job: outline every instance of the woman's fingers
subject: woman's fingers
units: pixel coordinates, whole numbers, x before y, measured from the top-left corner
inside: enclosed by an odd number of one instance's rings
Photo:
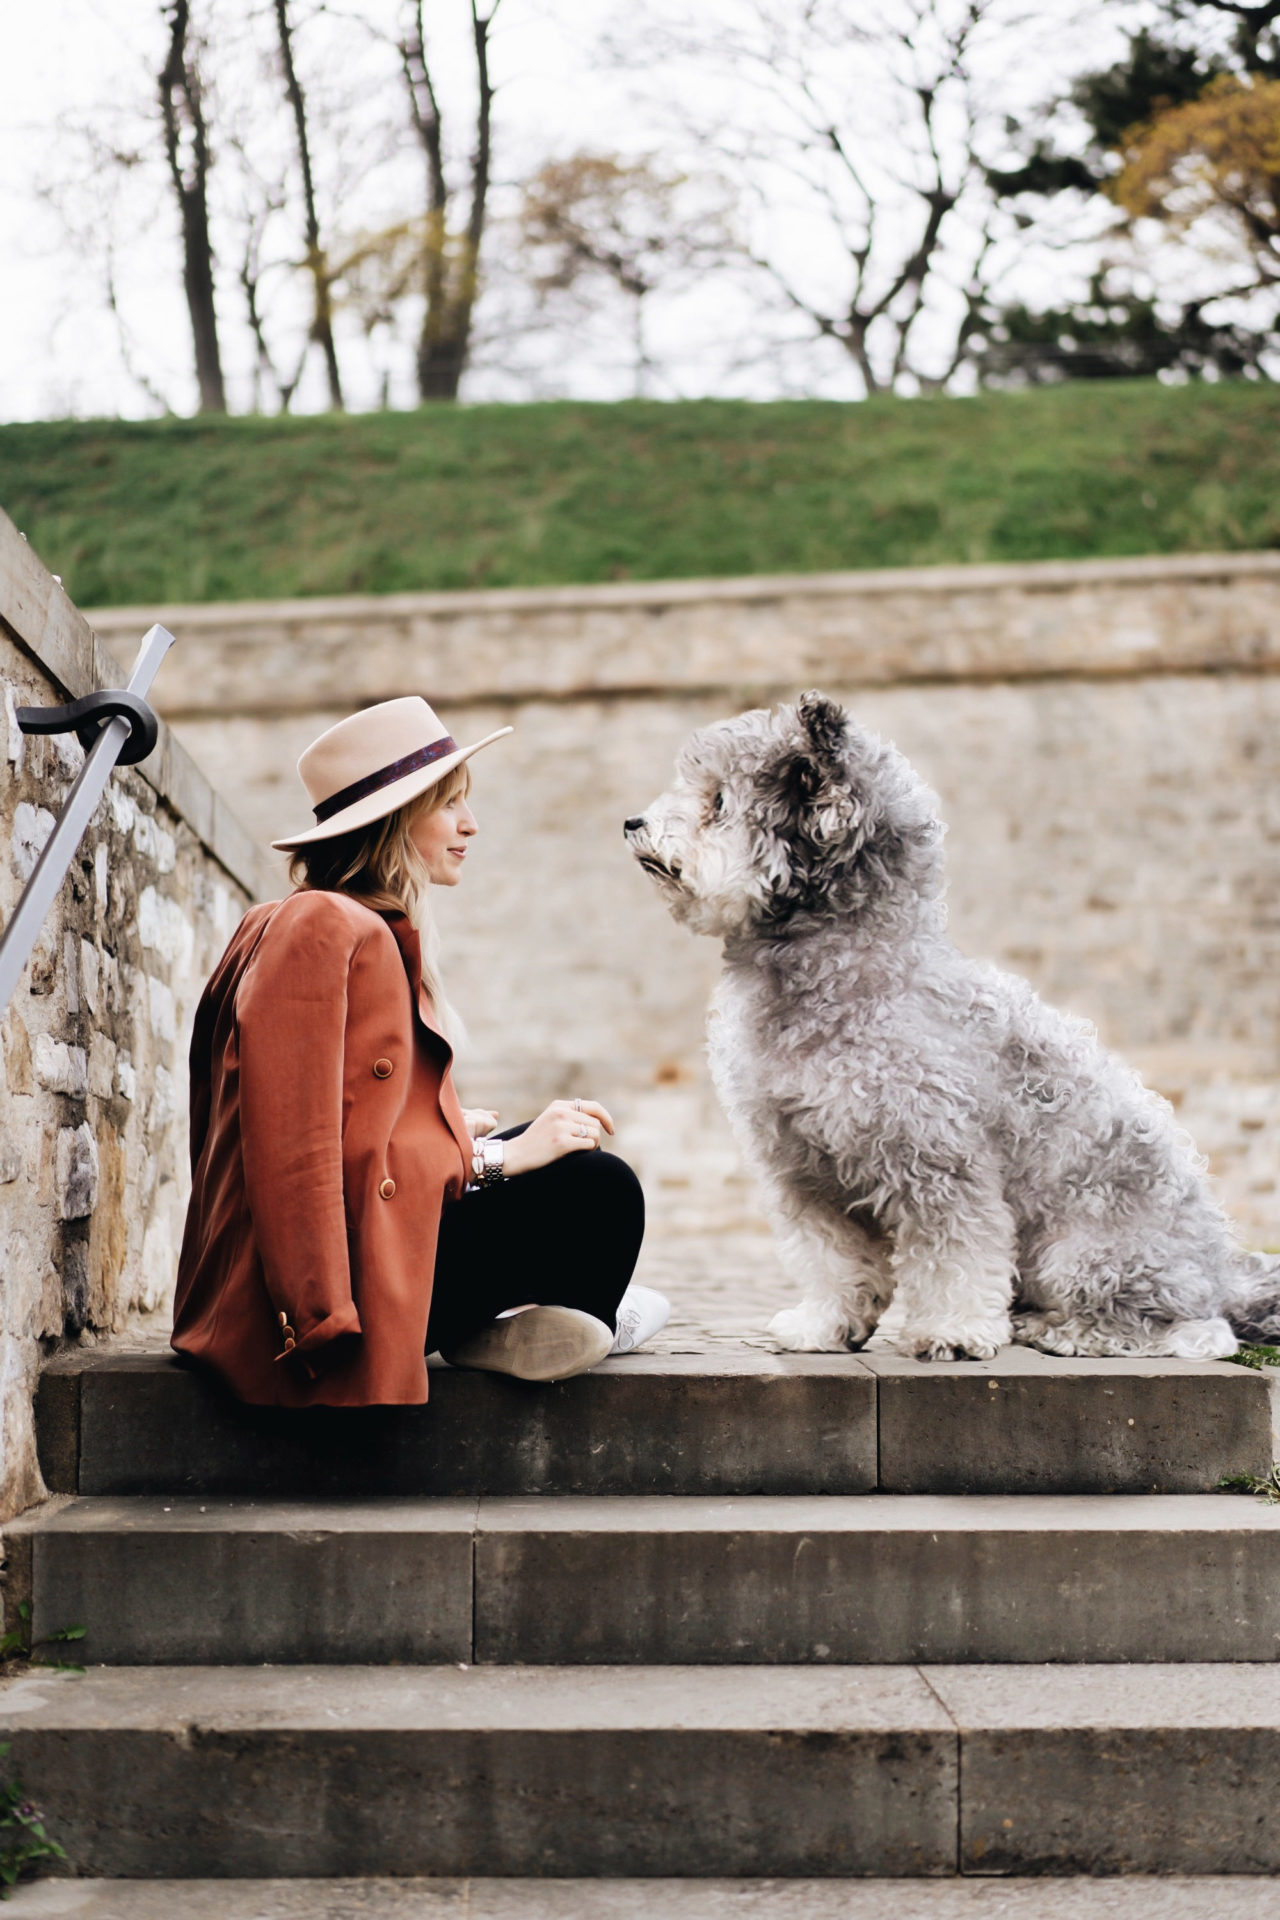
[[[556,1107],[566,1110],[572,1114],[593,1117],[612,1135],[615,1130],[613,1121],[607,1110],[598,1102],[584,1099],[580,1101],[561,1101],[554,1103]]]
[[[511,1174],[533,1170],[569,1153],[599,1150],[604,1132],[614,1133],[613,1117],[596,1101],[561,1099],[552,1102],[524,1132],[509,1141],[506,1156],[506,1167]]]

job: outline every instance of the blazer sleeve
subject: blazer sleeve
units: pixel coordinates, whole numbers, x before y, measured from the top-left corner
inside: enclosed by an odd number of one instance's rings
[[[342,1170],[343,1074],[350,962],[360,940],[323,894],[301,896],[280,925],[280,915],[267,930],[239,987],[236,1008],[239,1032],[240,1122],[246,1195],[267,1288],[276,1313],[284,1315],[300,1358],[362,1328],[352,1294]]]

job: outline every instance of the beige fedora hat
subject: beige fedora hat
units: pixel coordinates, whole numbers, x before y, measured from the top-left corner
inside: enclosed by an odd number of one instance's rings
[[[296,765],[313,805],[316,826],[271,843],[276,850],[290,850],[337,836],[385,817],[435,784],[479,750],[514,730],[506,726],[467,746],[459,746],[424,698],[407,696],[373,705],[333,725],[306,749]]]

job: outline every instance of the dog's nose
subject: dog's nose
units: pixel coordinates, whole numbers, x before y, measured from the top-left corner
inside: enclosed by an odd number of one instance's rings
[[[645,824],[644,816],[638,816],[627,819],[624,823],[624,832],[628,834],[640,830]]]

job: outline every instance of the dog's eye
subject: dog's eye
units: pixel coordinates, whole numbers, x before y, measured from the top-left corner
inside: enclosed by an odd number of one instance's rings
[[[717,791],[714,797],[712,810],[716,817],[724,813],[724,795],[722,791]]]

